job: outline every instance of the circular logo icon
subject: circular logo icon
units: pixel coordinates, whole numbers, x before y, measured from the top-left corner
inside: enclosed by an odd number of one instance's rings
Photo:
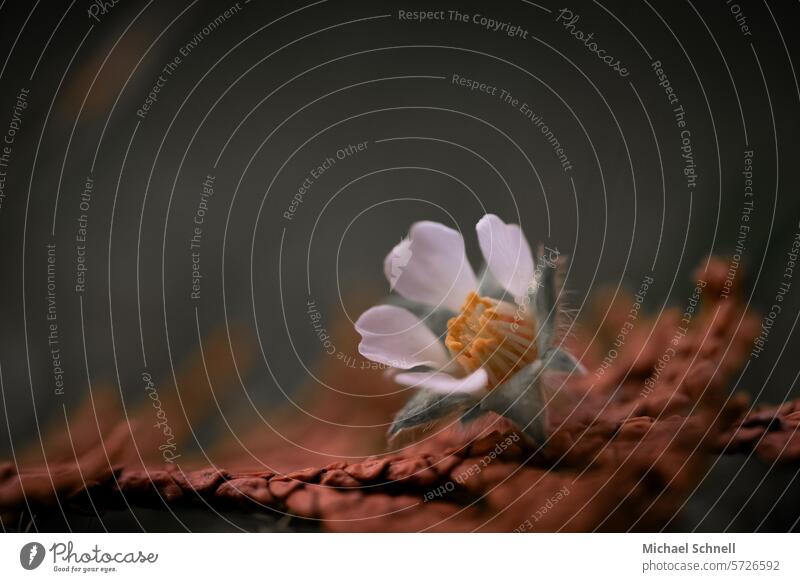
[[[32,570],[40,566],[44,559],[45,555],[45,549],[43,545],[37,542],[29,542],[23,546],[20,552],[20,562],[23,568],[27,570]]]

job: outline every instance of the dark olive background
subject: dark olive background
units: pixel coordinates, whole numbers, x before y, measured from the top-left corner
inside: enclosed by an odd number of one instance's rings
[[[223,407],[233,420],[251,406],[243,392],[263,411],[276,406],[325,355],[305,312],[309,296],[321,306],[326,322],[356,316],[354,298],[386,291],[381,260],[415,220],[439,220],[463,229],[473,263],[480,261],[473,225],[487,211],[522,225],[531,240],[547,242],[572,256],[568,285],[580,322],[588,297],[602,287],[634,289],[652,271],[656,284],[647,297],[648,310],[685,304],[691,292],[691,271],[709,255],[733,252],[743,201],[743,150],[754,150],[755,205],[740,273],[754,308],[772,305],[800,219],[796,169],[800,94],[796,80],[798,4],[791,2],[739,2],[753,36],[743,36],[725,1],[573,2],[568,5],[602,48],[621,59],[631,75],[619,77],[554,21],[560,5],[542,0],[543,9],[524,1],[425,3],[424,9],[456,9],[518,24],[530,31],[527,39],[511,38],[471,23],[399,21],[398,10],[420,10],[421,3],[327,1],[314,4],[252,1],[201,42],[170,77],[144,120],[135,115],[166,63],[230,2],[120,2],[96,22],[87,15],[89,3],[9,1],[0,5],[0,132],[5,132],[19,88],[30,88],[29,104],[13,149],[0,221],[0,360],[3,391],[0,442],[3,457],[38,438],[37,423],[79,402],[87,390],[87,363],[93,381],[109,380],[133,402],[140,398],[139,375],[146,368],[159,378],[197,347],[197,335],[232,321],[261,336],[264,354]],[[718,463],[672,527],[678,529],[787,530],[799,512],[796,471],[734,457]],[[799,288],[793,287],[760,357],[751,361],[738,385],[759,401],[776,402],[796,396]],[[47,348],[45,244],[58,247],[58,316],[67,386],[65,396],[54,397]],[[507,89],[541,114],[568,154],[574,170],[565,174],[541,132],[500,99],[452,85],[453,73]],[[679,132],[649,63],[660,59],[685,110],[700,180],[690,196],[683,179]],[[202,183],[209,173],[217,178],[202,242],[202,299],[190,301],[191,261],[188,243]],[[90,171],[96,184],[89,220],[88,288],[81,298],[73,291],[79,194]],[[368,141],[366,151],[338,162],[315,183],[290,222],[282,217],[295,192],[313,167],[345,145]],[[222,420],[196,428],[197,448],[224,433]],[[169,528],[152,516],[150,528]],[[142,294],[137,300],[137,260]]]

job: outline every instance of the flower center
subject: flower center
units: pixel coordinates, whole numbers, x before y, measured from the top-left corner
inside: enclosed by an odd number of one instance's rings
[[[482,367],[487,370],[490,389],[509,378],[517,371],[536,360],[537,354],[534,322],[527,310],[510,303],[480,296],[472,291],[468,296],[459,314],[448,321],[448,332],[445,342],[452,355],[469,373]]]

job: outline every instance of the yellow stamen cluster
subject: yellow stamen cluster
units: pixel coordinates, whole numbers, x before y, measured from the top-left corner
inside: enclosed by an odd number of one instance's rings
[[[536,333],[533,319],[527,311],[509,303],[482,296],[472,292],[468,296],[458,316],[451,318],[448,322],[448,332],[445,342],[453,357],[468,372],[472,372],[482,367],[487,371],[490,389],[511,377],[515,372],[534,361],[538,355],[534,339]]]

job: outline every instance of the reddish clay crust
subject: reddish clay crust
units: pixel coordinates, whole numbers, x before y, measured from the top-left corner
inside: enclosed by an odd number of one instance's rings
[[[738,294],[721,297],[727,265],[716,258],[697,278],[706,282],[701,311],[648,391],[646,383],[673,338],[683,308],[662,314],[656,322],[639,321],[605,375],[593,373],[605,353],[603,344],[591,344],[578,335],[571,343],[571,351],[580,356],[590,373],[569,383],[567,388],[575,404],[550,417],[552,435],[544,450],[533,449],[497,416],[487,420],[479,434],[448,428],[396,453],[376,456],[357,462],[336,462],[283,474],[278,472],[314,460],[313,455],[282,453],[277,441],[260,449],[259,456],[272,470],[233,469],[247,465],[245,456],[231,456],[228,470],[207,469],[183,470],[183,464],[165,466],[131,457],[131,430],[127,424],[105,431],[103,447],[96,443],[79,451],[79,463],[62,462],[45,467],[16,469],[13,461],[0,465],[0,516],[7,525],[24,512],[55,506],[57,501],[84,507],[138,505],[163,509],[167,506],[197,505],[254,512],[282,512],[301,518],[321,520],[318,525],[325,531],[614,531],[659,529],[669,522],[700,481],[717,454],[755,454],[768,470],[770,464],[800,462],[800,400],[752,411],[746,395],[729,395],[730,379],[747,361],[759,323],[758,316],[745,312]],[[615,336],[627,309],[613,306],[599,332]],[[339,394],[317,405],[330,408],[333,401],[344,411],[353,399]],[[399,400],[388,397],[377,415],[389,419]],[[376,410],[361,412],[359,418],[375,420]],[[354,383],[365,381],[350,370]],[[319,438],[331,438],[337,427]]]

